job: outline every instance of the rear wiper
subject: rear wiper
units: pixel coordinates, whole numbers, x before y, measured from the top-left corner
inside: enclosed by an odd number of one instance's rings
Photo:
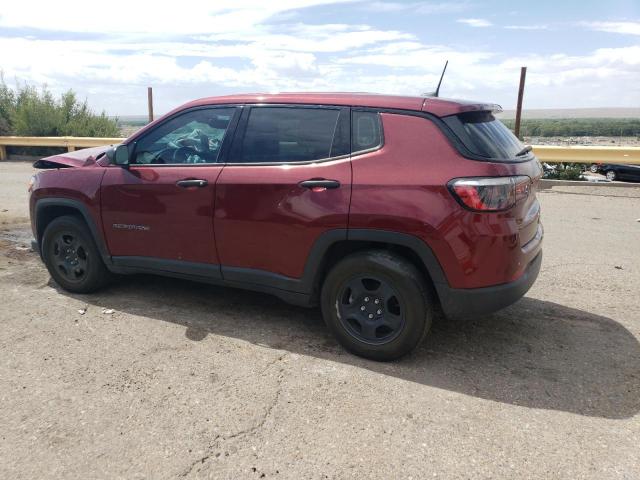
[[[522,156],[532,151],[532,146],[530,145],[526,145],[521,151],[516,154],[516,156]]]

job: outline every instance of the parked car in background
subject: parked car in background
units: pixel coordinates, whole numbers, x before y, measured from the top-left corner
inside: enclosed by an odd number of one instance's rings
[[[640,182],[640,165],[610,164],[592,164],[590,168],[592,173],[601,173],[606,176],[607,179],[612,181],[619,180],[623,181]]]
[[[94,292],[113,278],[112,274],[153,273],[267,292],[297,305],[320,306],[327,325],[344,347],[361,356],[383,361],[397,358],[412,350],[427,334],[437,307],[450,317],[485,315],[515,302],[531,287],[541,267],[543,231],[536,191],[542,172],[538,159],[493,114],[497,105],[429,98],[357,94],[273,94],[206,98],[186,104],[143,128],[120,145],[61,154],[38,161],[34,166],[44,169],[32,179],[30,205],[34,244],[54,280],[66,290],[79,293]]]

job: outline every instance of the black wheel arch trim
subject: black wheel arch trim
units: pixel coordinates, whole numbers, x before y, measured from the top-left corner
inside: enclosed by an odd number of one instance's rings
[[[63,207],[75,210],[81,215],[88,227],[91,233],[102,258],[108,267],[111,263],[111,257],[106,246],[104,237],[95,220],[85,205],[79,200],[64,198],[49,197],[37,200],[35,206],[35,221],[37,238],[35,240],[40,254],[42,257],[42,247],[41,249],[42,236],[46,227],[41,225],[44,211],[49,208],[56,207]]]
[[[439,262],[431,249],[427,243],[414,235],[390,231],[373,229],[349,229],[347,240],[369,241],[407,247],[420,257],[434,284],[442,284],[448,286],[448,282]]]

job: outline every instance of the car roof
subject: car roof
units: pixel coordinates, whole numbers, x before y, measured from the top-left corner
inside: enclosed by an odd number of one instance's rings
[[[288,92],[286,93],[257,93],[207,97],[192,101],[178,107],[143,127],[128,138],[127,142],[134,141],[156,125],[173,115],[189,108],[212,105],[265,104],[288,104],[345,106],[425,112],[441,117],[472,111],[503,111],[499,105],[482,102],[421,96],[408,96],[353,92]]]
[[[501,111],[501,107],[495,104],[471,101],[421,96],[408,96],[368,93],[349,92],[287,92],[283,93],[261,93],[230,95],[203,98],[187,103],[174,111],[177,111],[192,107],[198,106],[228,104],[294,104],[346,106],[419,111],[427,112],[440,117],[464,112],[485,110],[494,111]]]

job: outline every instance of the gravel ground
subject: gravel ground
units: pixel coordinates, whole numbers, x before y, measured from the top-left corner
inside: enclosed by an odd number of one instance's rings
[[[317,311],[291,307],[271,297],[177,280],[140,276],[126,278],[97,295],[72,295],[57,288],[36,256],[27,249],[30,236],[25,187],[32,168],[26,163],[0,163],[0,479],[56,478],[207,478],[360,479],[487,478],[640,479],[640,254],[640,188],[615,189],[604,186],[556,187],[540,192],[546,231],[544,265],[539,279],[526,297],[502,312],[472,322],[454,323],[438,318],[430,336],[414,354],[398,362],[383,364],[360,359],[344,352],[328,334]]]

